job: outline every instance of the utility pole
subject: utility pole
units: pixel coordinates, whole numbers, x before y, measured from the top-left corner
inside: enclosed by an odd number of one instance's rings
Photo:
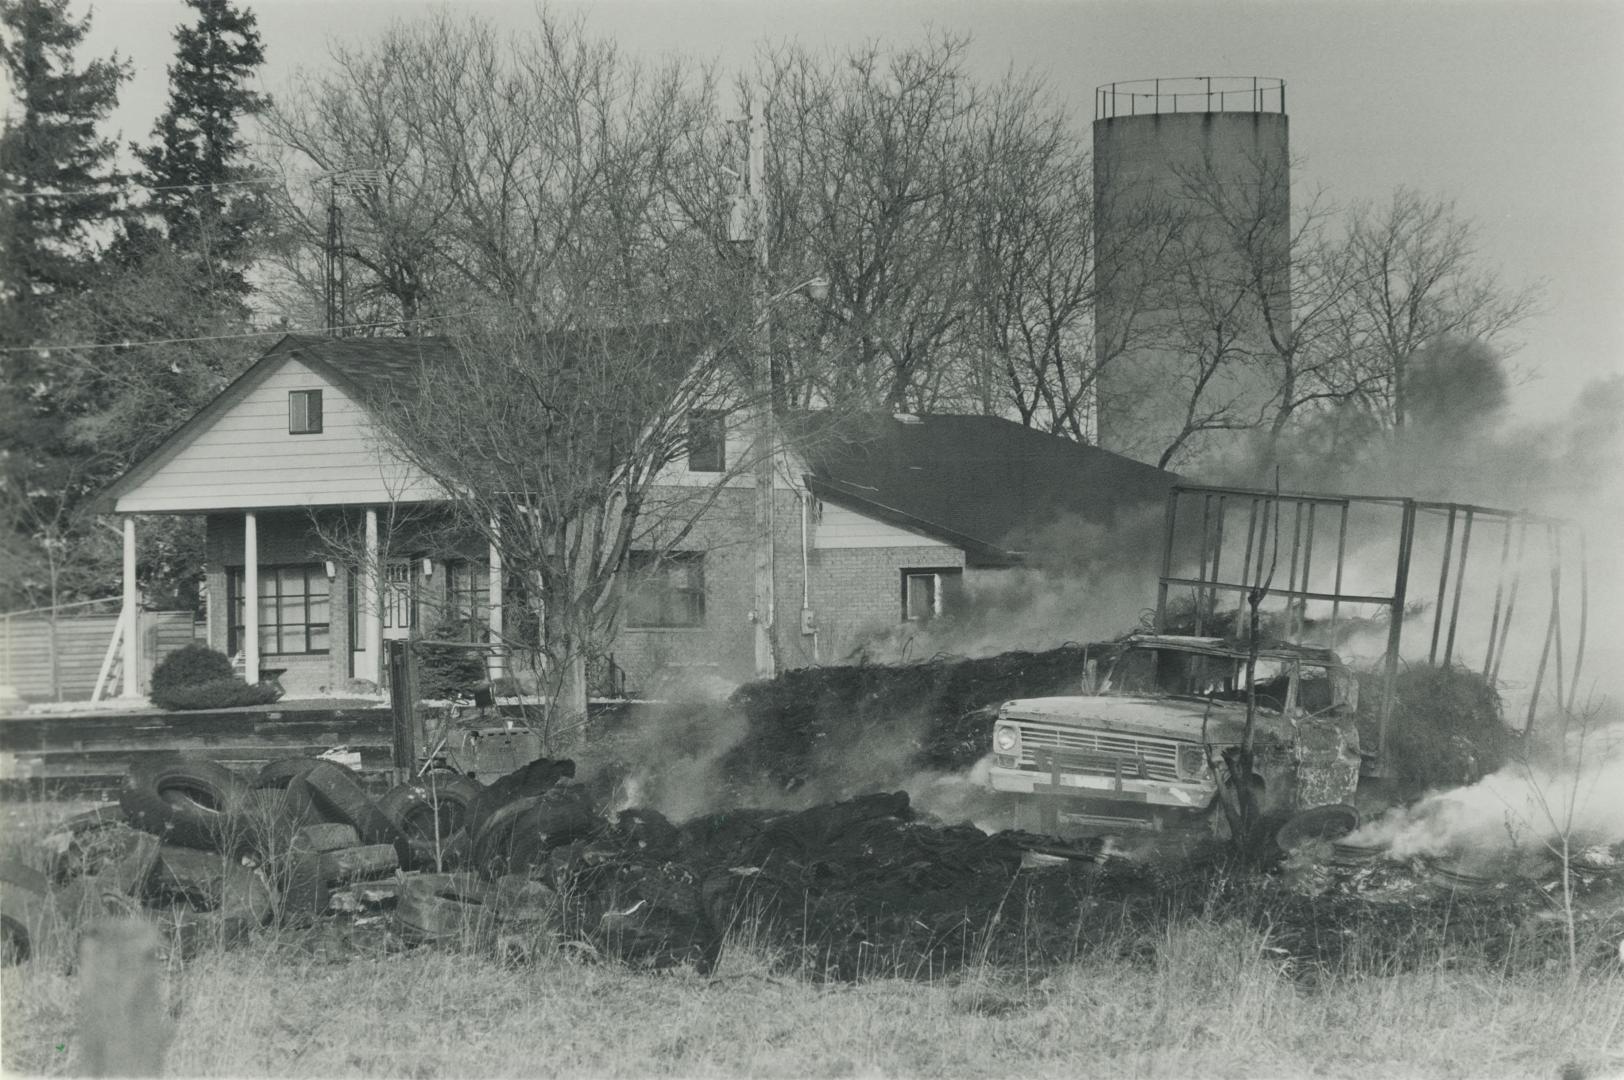
[[[755,354],[752,372],[753,407],[757,426],[754,450],[754,603],[755,677],[772,678],[776,673],[775,608],[774,483],[776,428],[776,397],[768,303],[769,263],[769,209],[766,182],[766,126],[765,103],[759,100],[751,100],[748,136],[748,190],[752,215],[754,267],[753,280]]]

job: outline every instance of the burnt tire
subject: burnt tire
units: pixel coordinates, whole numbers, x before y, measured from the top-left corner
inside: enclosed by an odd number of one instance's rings
[[[4,951],[0,961],[6,966],[27,961],[37,954],[55,913],[50,892],[51,884],[47,876],[38,870],[14,859],[0,859],[0,951]]]
[[[396,900],[395,918],[398,929],[409,939],[419,942],[477,940],[493,933],[495,923],[494,912],[486,906],[490,895],[489,886],[472,874],[426,874],[407,878],[401,884]]]
[[[66,851],[53,857],[53,881],[60,886],[79,880],[95,878],[100,888],[126,896],[138,896],[143,893],[157,864],[162,843],[158,837],[126,826],[99,829],[74,837]]]
[[[485,818],[473,840],[472,859],[474,867],[489,881],[507,874],[515,855],[515,830],[523,816],[541,803],[541,796],[533,796],[514,800],[496,809]]]
[[[48,852],[47,874],[54,884],[64,884],[83,874],[96,872],[100,854],[109,844],[109,837],[132,830],[121,808],[115,804],[106,805],[71,816],[58,823],[46,835],[43,842]]]
[[[326,852],[318,856],[318,875],[325,886],[350,884],[360,881],[373,880],[386,875],[392,875],[399,867],[398,855],[392,845],[377,844],[359,846]]]
[[[135,764],[123,780],[118,801],[129,824],[160,837],[166,844],[214,852],[229,842],[234,816],[242,805],[249,787],[226,767],[210,761],[165,758]]]
[[[260,768],[250,785],[256,789],[287,789],[293,780],[304,777],[311,769],[320,764],[330,764],[354,776],[354,771],[339,763],[312,756],[295,756],[270,761]]]
[[[1274,833],[1274,842],[1279,851],[1288,854],[1300,847],[1313,842],[1334,842],[1350,835],[1359,829],[1360,815],[1355,807],[1345,804],[1331,804],[1309,808],[1299,812],[1288,819]]]
[[[378,803],[379,808],[412,844],[416,865],[434,865],[437,847],[440,862],[448,861],[448,856],[457,846],[457,838],[466,831],[470,806],[484,789],[476,780],[456,773],[431,773],[392,788]]]
[[[317,806],[330,821],[354,826],[363,844],[389,844],[395,847],[401,866],[411,868],[413,856],[412,849],[405,836],[371,798],[353,773],[335,763],[321,761],[302,775],[302,782],[308,786]]]
[[[230,857],[179,846],[165,845],[159,852],[158,865],[148,892],[148,900],[207,914],[225,942],[239,940],[255,928],[269,924],[275,913],[274,899],[270,889],[258,874]]]
[[[302,828],[322,822],[322,818],[305,785],[300,782],[284,789],[264,788],[249,790],[240,812],[240,828],[236,830],[246,838],[246,846],[261,863],[290,852],[294,835]]]

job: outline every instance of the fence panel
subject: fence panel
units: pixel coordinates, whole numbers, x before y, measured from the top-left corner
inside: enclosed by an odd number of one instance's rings
[[[88,700],[119,617],[114,613],[60,614],[53,627],[49,615],[37,614],[0,618],[0,681],[12,688],[23,700],[31,702]],[[171,652],[193,641],[196,630],[191,612],[142,612],[140,618],[141,669],[139,683],[144,688],[149,684],[152,666]]]

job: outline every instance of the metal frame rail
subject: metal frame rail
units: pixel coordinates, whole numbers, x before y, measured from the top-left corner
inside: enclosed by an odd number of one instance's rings
[[[1176,485],[1170,489],[1165,514],[1164,547],[1157,597],[1156,624],[1159,633],[1167,631],[1168,593],[1173,586],[1195,590],[1194,634],[1201,636],[1222,592],[1237,594],[1242,612],[1252,591],[1286,599],[1285,638],[1295,642],[1303,635],[1307,600],[1331,603],[1329,634],[1334,642],[1343,604],[1377,604],[1386,610],[1388,623],[1377,746],[1378,769],[1384,768],[1406,606],[1409,601],[1417,522],[1424,515],[1444,518],[1444,538],[1428,652],[1428,663],[1439,664],[1441,640],[1443,666],[1455,663],[1457,631],[1474,526],[1496,523],[1502,532],[1492,612],[1482,674],[1497,681],[1521,585],[1521,568],[1529,527],[1545,527],[1549,560],[1551,606],[1524,729],[1531,730],[1549,664],[1554,658],[1557,707],[1571,706],[1577,695],[1588,621],[1586,549],[1583,532],[1564,520],[1526,512],[1403,497],[1299,492],[1202,485]],[[1397,510],[1397,554],[1391,591],[1383,594],[1356,594],[1343,591],[1351,508],[1359,504]],[[1571,528],[1577,535],[1580,582],[1578,635],[1570,676],[1565,672],[1561,612],[1563,538]],[[1195,578],[1174,575],[1174,561],[1181,500],[1199,499],[1200,529]],[[1309,588],[1320,510],[1337,514],[1337,537],[1331,592]],[[1224,577],[1225,523],[1241,503],[1246,504],[1248,528],[1237,580]],[[1279,553],[1282,508],[1292,512],[1286,585],[1265,585],[1266,554],[1271,546]],[[1512,557],[1512,534],[1516,534],[1516,558]]]

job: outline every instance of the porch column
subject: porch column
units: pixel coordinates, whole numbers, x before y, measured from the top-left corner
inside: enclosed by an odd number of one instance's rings
[[[357,673],[359,677],[381,684],[382,662],[381,658],[382,622],[379,601],[379,537],[377,511],[369,508],[365,515],[365,564],[361,569],[358,597],[362,622],[366,656],[366,671]]]
[[[503,645],[503,573],[502,560],[499,548],[493,542],[488,549],[488,580],[489,586],[488,623],[490,640],[493,645]],[[505,657],[499,653],[492,656],[488,668],[489,676],[494,679],[505,675]],[[493,521],[492,532],[496,534],[496,526]]]
[[[242,647],[244,659],[244,681],[250,684],[258,683],[260,676],[260,661],[258,631],[259,624],[257,515],[251,511],[246,511],[244,519],[244,585],[243,590],[244,612],[243,640]]]
[[[122,522],[123,540],[123,587],[122,604],[124,624],[123,630],[122,697],[133,698],[139,696],[139,644],[137,639],[139,592],[137,582],[135,524],[133,515],[125,515]]]

